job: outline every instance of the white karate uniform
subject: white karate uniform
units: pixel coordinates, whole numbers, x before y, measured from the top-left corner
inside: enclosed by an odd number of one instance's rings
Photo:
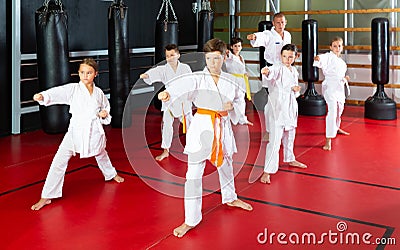
[[[222,203],[232,202],[237,199],[237,195],[235,191],[232,161],[232,156],[237,150],[232,128],[231,123],[237,124],[241,115],[238,111],[241,97],[238,78],[224,72],[221,73],[218,83],[215,83],[206,67],[203,71],[194,73],[190,78],[182,79],[171,85],[171,87],[167,86],[166,91],[170,93],[170,102],[174,99],[176,94],[187,93],[187,99],[193,102],[196,107],[209,110],[218,111],[223,111],[223,104],[229,101],[233,102],[234,109],[228,112],[230,115],[215,119],[215,124],[212,124],[211,115],[195,113],[191,125],[187,133],[184,153],[188,155],[188,169],[186,174],[185,191],[185,223],[190,226],[195,226],[201,221],[202,217],[201,209],[202,205],[202,177],[206,161],[211,156],[214,133],[215,128],[217,136],[220,129],[222,128],[222,135],[221,139],[224,156],[222,165],[216,169],[218,170],[222,196]]]
[[[77,153],[80,153],[80,158],[95,157],[96,161],[106,180],[109,180],[115,177],[117,173],[111,162],[105,149],[106,145],[106,139],[104,130],[102,125],[110,124],[111,120],[110,115],[103,119],[97,115],[102,110],[107,110],[108,114],[110,110],[109,102],[101,89],[95,86],[91,95],[85,85],[81,82],[78,83],[72,83],[57,87],[41,92],[43,99],[39,104],[47,106],[57,104],[63,104],[70,105],[69,111],[72,115],[68,129],[54,157],[47,176],[42,192],[42,198],[57,198],[62,196],[62,189],[65,173],[69,159]]]
[[[284,37],[282,38],[280,34],[275,31],[275,27],[272,27],[271,30],[266,30],[262,32],[255,32],[256,40],[251,40],[250,43],[253,47],[258,47],[262,46],[265,47],[264,58],[266,62],[273,65],[277,63],[281,62],[281,50],[284,45],[291,43],[291,34],[287,31],[284,30]],[[270,122],[268,120],[268,108],[267,110],[268,105],[266,104],[264,108],[266,131],[269,132],[269,126]],[[264,87],[268,88],[268,85],[264,85]]]
[[[230,52],[226,58],[225,63],[227,72],[232,74],[236,73],[237,74],[246,74],[246,68],[244,59],[241,55],[237,56]],[[243,81],[242,86],[243,89],[245,87],[244,83],[244,79]]]
[[[231,74],[235,74],[246,75],[247,73],[244,59],[241,55],[237,56],[230,52],[227,57],[225,61],[226,68],[226,72],[230,73]],[[240,82],[241,82],[240,89],[242,91],[243,99],[244,100],[240,106],[240,111],[243,115],[241,119],[239,121],[240,124],[247,124],[248,120],[247,121],[247,116],[245,115],[246,107],[245,97],[246,93],[246,83],[244,78],[240,77],[238,77]]]
[[[297,125],[298,107],[296,97],[299,96],[299,92],[293,92],[292,87],[298,85],[298,73],[295,67],[291,66],[291,70],[281,63],[277,63],[270,67],[268,76],[262,75],[268,80],[269,94],[269,99],[267,104],[269,112],[268,113],[268,117],[270,133],[269,143],[267,144],[265,161],[264,172],[272,174],[277,172],[279,165],[279,152],[281,141],[283,145],[284,162],[290,162],[295,160],[295,156],[293,151],[295,135]]]
[[[162,106],[163,115],[162,132],[162,142],[161,147],[164,149],[169,149],[171,146],[173,134],[173,124],[174,118],[178,118],[182,122],[184,113],[186,121],[186,125],[188,128],[193,117],[192,112],[192,104],[186,100],[182,100],[182,102],[174,104],[175,108],[168,109],[163,101]],[[179,62],[175,73],[173,69],[168,63],[152,68],[145,73],[150,77],[144,80],[149,86],[154,82],[161,82],[165,85],[169,81],[174,78],[190,73],[192,73],[190,66],[186,64]]]
[[[291,35],[288,31],[284,31],[284,36],[283,38],[276,32],[273,26],[272,29],[254,33],[256,36],[256,40],[251,40],[250,43],[253,47],[258,47],[263,46],[266,48],[264,54],[264,58],[268,63],[273,64],[281,62],[281,50],[284,45],[291,43]]]
[[[347,65],[341,58],[337,56],[331,51],[321,55],[319,55],[319,61],[314,61],[313,66],[321,68],[325,78],[322,83],[322,93],[328,106],[328,110],[326,118],[326,138],[335,138],[340,127],[341,121],[341,116],[343,112],[344,108],[345,98],[345,86],[347,83],[345,76],[347,69]]]

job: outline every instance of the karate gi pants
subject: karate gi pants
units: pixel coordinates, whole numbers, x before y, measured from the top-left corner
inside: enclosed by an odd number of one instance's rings
[[[283,126],[275,126],[273,125],[269,127],[270,133],[269,142],[266,147],[266,154],[265,161],[264,172],[271,174],[277,173],[279,166],[279,151],[282,142],[283,145],[283,150],[284,162],[290,162],[295,161],[295,156],[293,150],[294,146],[294,142],[296,130],[295,128],[285,131]]]
[[[165,149],[169,149],[171,147],[173,135],[173,123],[175,118],[169,110],[165,110],[167,111],[163,111],[162,133],[162,141],[161,148]],[[193,116],[192,113],[187,113],[186,115],[185,113],[186,123],[186,129],[188,129]],[[179,116],[178,118],[182,123],[182,116]]]
[[[265,125],[266,132],[268,133],[270,132],[269,125],[268,116],[269,118],[268,109],[268,104],[266,104],[264,108]]]
[[[65,173],[70,159],[74,154],[73,150],[69,150],[70,146],[70,138],[66,139],[65,136],[55,155],[52,162],[42,191],[41,198],[49,198],[47,199],[57,198],[62,196],[62,188],[63,186]],[[112,165],[106,150],[104,148],[98,155],[94,156],[99,167],[101,171],[104,176],[106,181],[113,179],[117,174],[116,169]]]
[[[185,209],[185,224],[191,226],[195,226],[201,222],[202,218],[202,178],[206,162],[205,160],[200,162],[191,162],[191,158],[189,153],[188,160],[188,169],[186,174],[185,191],[184,205]],[[237,195],[235,191],[233,170],[232,163],[232,158],[226,158],[225,156],[222,165],[217,169],[218,171],[222,197],[222,202],[223,204],[237,200]]]
[[[328,100],[326,101],[328,108],[328,110],[326,118],[326,138],[335,138],[337,134],[338,129],[340,128],[341,120],[341,116],[343,112],[344,108],[344,103],[339,102],[335,101]]]

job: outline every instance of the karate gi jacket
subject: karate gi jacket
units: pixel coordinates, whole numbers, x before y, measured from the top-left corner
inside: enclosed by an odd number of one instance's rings
[[[58,104],[65,104],[70,106],[69,111],[71,115],[70,123],[64,139],[68,141],[62,145],[69,147],[67,149],[80,154],[80,159],[97,155],[106,147],[106,141],[103,124],[108,125],[111,121],[111,116],[109,115],[104,119],[99,117],[98,114],[101,110],[106,110],[109,114],[110,110],[109,102],[101,89],[95,86],[93,88],[93,92],[91,95],[85,85],[81,82],[77,83],[72,83],[48,89],[48,90],[41,92],[44,100],[38,103],[46,106]]]

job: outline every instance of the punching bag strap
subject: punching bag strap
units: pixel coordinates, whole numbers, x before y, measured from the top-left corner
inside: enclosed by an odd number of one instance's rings
[[[169,8],[170,8],[173,15],[175,21],[177,21],[177,17],[176,16],[172,5],[170,0],[163,0],[162,4],[157,17],[157,19],[158,21],[164,7],[165,5],[165,17],[164,21],[166,24],[169,20]]]
[[[109,18],[110,20],[112,16],[112,12],[113,8],[119,9],[120,15],[120,16],[123,20],[125,17],[124,10],[126,7],[126,6],[123,2],[123,0],[114,0],[113,3],[109,9]]]

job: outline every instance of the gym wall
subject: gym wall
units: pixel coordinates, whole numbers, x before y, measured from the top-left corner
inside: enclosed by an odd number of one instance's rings
[[[103,54],[92,56],[98,51],[108,50],[108,8],[114,1],[94,0],[63,0],[63,4],[68,16],[68,43],[70,52],[77,52],[83,56],[70,58],[71,81],[79,81],[77,74],[79,60],[84,57],[85,52],[91,52],[91,56],[99,62],[100,73],[96,83],[105,93],[109,93],[108,77],[108,56]],[[155,39],[155,23],[163,0],[125,0],[124,2],[128,7],[129,37],[129,45],[131,49],[153,48]],[[35,11],[43,5],[44,0],[21,0],[21,55],[36,55],[35,18]],[[192,10],[192,2],[185,0],[172,0],[172,4],[179,23],[179,46],[196,45],[196,17]],[[36,59],[24,61],[21,65],[21,108],[28,108],[38,105],[30,99],[39,89],[37,77]],[[11,119],[11,101],[3,86],[7,83],[11,92],[10,82],[11,75],[10,70],[5,67],[0,67],[1,72],[6,72],[0,75],[0,86],[2,90],[0,94],[1,103],[0,108],[5,109],[2,113],[7,114],[7,119],[0,119],[0,135],[6,135],[11,133],[10,127]],[[131,54],[131,81],[133,85],[140,74],[154,64],[153,53],[144,53],[142,54]],[[21,114],[21,132],[40,129],[39,112]],[[4,22],[0,22],[0,52],[7,51],[5,48],[6,44],[3,40],[11,39],[11,29],[6,32],[3,28]],[[6,0],[0,0],[0,19],[11,23],[11,3],[7,10],[2,7],[6,5]],[[1,56],[0,61],[0,66],[11,62],[10,56],[5,57]],[[159,19],[164,19],[164,11]],[[170,19],[173,14],[169,13]]]

